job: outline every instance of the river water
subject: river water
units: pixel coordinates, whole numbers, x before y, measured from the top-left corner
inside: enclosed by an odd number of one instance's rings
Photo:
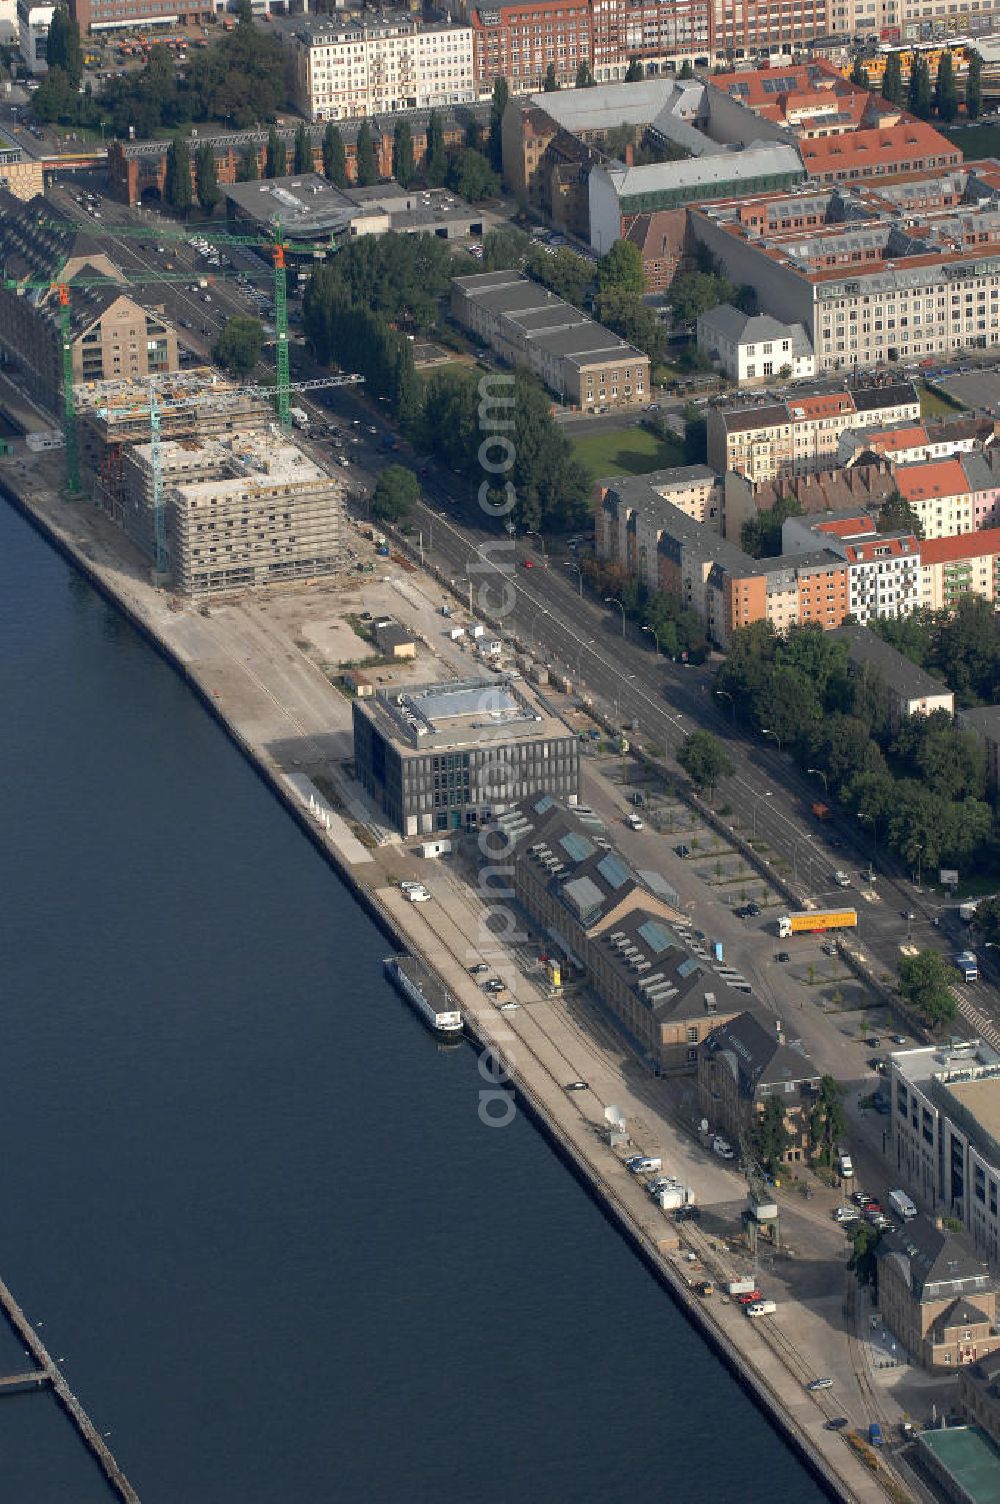
[[[364,1504],[505,1504],[515,1491],[527,1501],[812,1501],[819,1489],[522,1115],[502,1131],[481,1126],[477,1110],[480,1081],[471,1049],[441,1049],[381,977],[385,941],[172,671],[9,509],[0,505],[0,952],[1,1274],[14,1290],[146,1504],[251,1504],[349,1499]],[[89,1504],[109,1498],[101,1475],[49,1394],[0,1397],[1,1504]],[[0,1333],[0,1372],[16,1371],[24,1356],[6,1327]]]

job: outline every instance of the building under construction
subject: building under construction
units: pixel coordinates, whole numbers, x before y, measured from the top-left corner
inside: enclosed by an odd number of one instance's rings
[[[343,487],[274,424],[218,437],[196,436],[160,439],[158,460],[169,577],[174,588],[191,596],[225,592],[331,574],[338,567],[343,546]],[[155,560],[157,554],[154,499],[156,484],[153,443],[135,444],[125,452],[121,523],[132,540]]]

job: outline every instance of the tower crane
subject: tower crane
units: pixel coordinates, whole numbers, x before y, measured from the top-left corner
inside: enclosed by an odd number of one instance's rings
[[[34,279],[3,276],[0,285],[6,291],[21,295],[33,293],[56,295],[60,371],[63,405],[63,430],[66,460],[66,487],[71,495],[78,495],[81,488],[79,468],[76,414],[75,381],[72,359],[72,320],[71,297],[73,292],[85,292],[95,288],[115,289],[124,294],[131,288],[132,282],[126,275],[121,279],[106,275],[94,276],[74,276],[69,282],[63,276],[66,260],[61,258],[52,277]],[[158,273],[151,281],[170,283],[190,281],[190,273]],[[287,372],[287,347],[284,364]]]
[[[207,377],[186,376],[182,379],[192,394],[175,400],[160,401],[156,387],[178,380],[173,374],[147,378],[142,384],[110,381],[88,385],[88,392],[97,398],[96,410],[100,416],[110,420],[112,407],[99,405],[101,396],[113,397],[139,388],[144,391],[149,410],[151,463],[153,486],[154,575],[158,583],[164,583],[170,574],[169,550],[167,546],[165,509],[163,497],[162,454],[160,420],[162,414],[210,406],[218,408],[228,399],[235,401],[244,396],[273,398],[273,388],[250,384],[226,385],[220,389],[220,384]],[[354,374],[342,374],[286,384],[286,394],[335,387],[360,384],[365,378]]]
[[[287,304],[287,253],[302,254],[316,258],[318,251],[334,254],[340,246],[332,235],[328,245],[319,248],[315,243],[299,243],[285,239],[279,223],[272,236],[260,235],[247,236],[220,232],[198,233],[200,238],[210,244],[222,247],[241,247],[268,251],[272,264],[277,384],[275,391],[276,410],[279,422],[286,430],[290,425],[288,325]],[[182,230],[157,228],[155,232],[158,239],[180,242],[190,241],[192,226]],[[115,225],[111,231],[112,236],[149,236],[150,230],[142,225]],[[64,221],[83,232],[93,233],[92,227],[82,221],[68,220]]]

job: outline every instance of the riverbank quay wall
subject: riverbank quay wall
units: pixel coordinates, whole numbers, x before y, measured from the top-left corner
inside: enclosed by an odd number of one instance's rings
[[[869,1504],[899,1495],[887,1491],[888,1480],[870,1474],[845,1445],[835,1465],[818,1450],[788,1407],[793,1390],[800,1401],[802,1388],[767,1350],[759,1367],[733,1342],[710,1310],[696,1299],[680,1269],[670,1260],[668,1245],[677,1243],[675,1226],[664,1218],[660,1236],[642,1224],[647,1202],[639,1185],[627,1186],[627,1197],[618,1192],[592,1150],[597,1141],[590,1126],[570,1116],[561,1086],[525,1061],[515,1062],[505,1041],[494,1032],[492,1012],[481,1016],[462,998],[468,1033],[477,1048],[493,1060],[498,1077],[507,1079],[524,1108],[609,1219],[626,1236],[640,1257],[797,1453],[830,1497],[851,1504]],[[254,743],[179,649],[157,625],[153,608],[165,598],[144,580],[138,555],[133,570],[121,556],[122,537],[105,518],[85,504],[66,502],[51,492],[17,490],[8,476],[0,476],[0,494],[47,539],[189,684],[209,712],[349,888],[395,948],[415,951],[439,974],[438,958],[420,948],[404,914],[395,914],[334,846],[323,824],[264,747]],[[115,564],[101,562],[100,553],[113,550]],[[781,1395],[782,1381],[790,1393]]]

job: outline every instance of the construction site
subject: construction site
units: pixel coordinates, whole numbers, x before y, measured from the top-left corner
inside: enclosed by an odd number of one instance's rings
[[[343,486],[296,443],[274,420],[271,395],[263,389],[235,386],[208,369],[165,376],[153,382],[99,382],[78,387],[77,400],[81,445],[93,480],[93,500],[153,562],[156,581],[187,595],[198,596],[333,574],[340,565],[343,548]]]

